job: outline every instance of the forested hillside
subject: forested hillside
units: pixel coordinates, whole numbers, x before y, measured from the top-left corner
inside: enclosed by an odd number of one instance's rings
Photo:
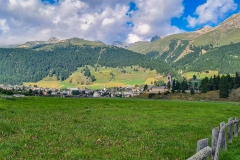
[[[240,59],[240,43],[230,43],[230,44],[218,47],[215,47],[211,44],[203,46],[198,46],[190,45],[188,40],[175,40],[171,40],[169,44],[169,49],[160,54],[153,51],[146,54],[149,58],[150,57],[154,59],[159,59],[163,60],[169,64],[174,70],[180,70],[184,72],[199,72],[209,70],[217,70],[221,74],[225,74],[229,73],[234,74],[235,72],[239,72],[240,68],[239,69]],[[185,49],[188,44],[189,46],[188,51],[186,54],[183,54]]]
[[[195,71],[214,70],[218,70],[220,74],[223,73],[230,73],[234,74],[236,72],[240,70],[239,65],[240,67],[240,43],[233,44],[233,43],[228,45],[215,48],[210,50],[206,53],[200,56],[195,60],[197,61],[193,61],[187,70],[191,71]]]
[[[219,71],[219,73],[234,73],[239,70],[238,65],[240,61],[239,59],[240,39],[240,14],[235,14],[230,17],[223,22],[219,25],[213,28],[209,27],[202,27],[195,31],[176,34],[170,35],[153,42],[146,42],[136,43],[128,47],[128,49],[142,54],[146,54],[147,56],[152,58],[161,59],[168,63],[172,68],[181,72],[197,71],[214,70]]]
[[[20,84],[23,82],[36,82],[42,79],[47,76],[56,76],[58,80],[62,81],[68,78],[79,67],[86,65],[90,65],[96,67],[104,66],[111,67],[122,67],[134,65],[138,65],[145,68],[156,69],[160,73],[167,73],[171,71],[171,67],[165,62],[161,60],[154,59],[154,60],[144,55],[139,54],[132,51],[126,50],[121,48],[105,46],[90,46],[86,45],[80,46],[72,45],[71,43],[66,46],[58,46],[51,50],[44,50],[24,49],[17,48],[13,49],[1,48],[0,51],[0,83],[7,84]]]

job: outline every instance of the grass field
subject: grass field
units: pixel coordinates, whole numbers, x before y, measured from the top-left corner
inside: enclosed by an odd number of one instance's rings
[[[193,74],[194,76],[195,74],[197,79],[202,79],[206,77],[210,77],[209,78],[214,76],[215,74],[217,76],[218,75],[218,71],[213,71],[209,70],[207,74],[205,71],[201,72],[188,72],[184,73],[183,77],[184,76],[186,79],[190,80],[189,79],[193,78]]]
[[[227,122],[227,118],[239,116],[240,110],[240,103],[212,102],[169,101],[133,99],[76,99],[37,97],[28,97],[30,98],[12,99],[0,99],[0,159],[104,159],[145,159],[182,160],[187,158],[195,153],[197,140],[211,137],[211,130],[223,121]],[[240,158],[239,148],[240,146],[240,137],[233,139],[233,143],[229,145],[228,152],[222,151],[219,159],[236,160]]]

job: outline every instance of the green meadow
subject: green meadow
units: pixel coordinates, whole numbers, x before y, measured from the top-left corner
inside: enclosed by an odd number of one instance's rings
[[[91,84],[86,84],[86,78],[83,74],[83,71],[84,67],[81,67],[70,76],[64,81],[58,81],[56,77],[47,77],[42,80],[35,83],[31,82],[27,82],[23,84],[26,86],[32,85],[37,85],[38,87],[51,88],[74,88],[78,87],[79,88],[85,87],[91,89],[101,89],[106,85],[107,88],[120,87],[125,87],[139,85],[150,84],[154,82],[155,81],[165,81],[165,79],[162,75],[158,74],[156,70],[152,70],[143,68],[138,66],[126,67],[122,68],[100,67],[98,67],[96,71],[94,67],[88,66],[92,76],[93,74],[96,78],[96,81],[89,83]],[[122,70],[126,71],[126,73],[123,73]]]
[[[26,97],[28,98],[10,99],[6,99],[0,98],[0,159],[92,159],[148,159],[171,160],[183,160],[191,156],[196,152],[196,141],[205,138],[211,138],[211,129],[219,125],[222,120],[226,122],[228,118],[240,116],[240,104],[227,102],[204,102],[182,101],[149,100],[137,99],[110,99],[112,98],[90,99],[58,98],[44,97]],[[233,137],[233,143],[228,145],[228,151],[221,151],[220,159],[235,160],[240,159],[240,137]]]

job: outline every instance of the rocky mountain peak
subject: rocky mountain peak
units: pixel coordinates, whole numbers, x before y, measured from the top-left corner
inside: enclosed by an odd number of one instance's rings
[[[196,30],[195,32],[198,33],[202,33],[203,34],[212,30],[213,30],[213,28],[209,26],[202,26],[202,27]]]
[[[55,37],[53,37],[49,39],[46,43],[46,44],[55,43],[59,43],[60,41],[61,40]]]
[[[127,48],[129,46],[125,43],[120,41],[115,41],[111,44],[114,46],[122,48]]]
[[[236,28],[240,28],[240,13],[236,14],[235,14],[230,17],[217,27],[217,28],[222,29],[229,29]]]
[[[153,42],[159,39],[160,39],[160,37],[156,35],[157,36],[152,37],[151,41],[149,42]]]

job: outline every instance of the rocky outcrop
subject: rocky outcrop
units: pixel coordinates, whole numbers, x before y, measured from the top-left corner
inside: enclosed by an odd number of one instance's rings
[[[240,28],[240,14],[235,14],[226,20],[221,24],[217,27],[215,28],[222,29],[227,29]]]
[[[115,41],[111,44],[114,46],[122,48],[127,48],[128,47],[127,43],[126,43],[119,41]]]
[[[160,37],[156,35],[157,36],[152,37],[151,41],[149,42],[153,42],[160,39]]]

